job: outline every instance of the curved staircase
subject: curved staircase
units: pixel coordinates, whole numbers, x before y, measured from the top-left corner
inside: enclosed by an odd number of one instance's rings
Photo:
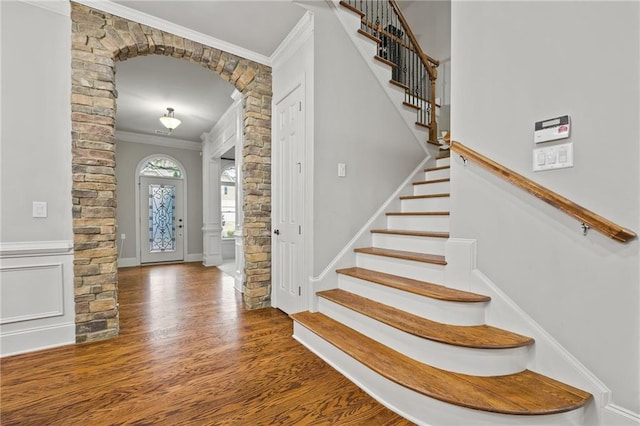
[[[356,266],[338,270],[338,288],[319,292],[318,312],[304,312],[291,315],[294,321],[294,337],[385,405],[417,424],[528,424],[584,424],[584,409],[592,399],[592,394],[527,369],[535,345],[532,338],[485,324],[485,311],[490,308],[490,297],[443,286],[446,264],[444,247],[449,231],[449,157],[437,159],[436,167],[425,170],[424,180],[413,183],[414,195],[401,197],[401,211],[387,213],[387,229],[371,229],[373,246],[356,249]]]

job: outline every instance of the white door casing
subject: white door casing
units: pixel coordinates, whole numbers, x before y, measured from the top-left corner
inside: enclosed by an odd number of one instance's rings
[[[184,213],[183,180],[171,178],[146,176],[140,176],[139,181],[140,188],[139,193],[140,255],[141,263],[184,261],[184,237],[186,230],[186,218]],[[153,203],[156,207],[155,219],[150,207]],[[153,226],[151,222],[155,220],[162,222],[159,226]],[[164,211],[162,207],[168,207],[168,211]]]
[[[272,155],[273,159],[272,178],[273,182],[272,251],[273,284],[272,299],[273,305],[287,313],[294,313],[303,309],[304,279],[304,228],[303,224],[304,202],[304,157],[305,138],[304,89],[303,84],[299,84],[275,105],[275,134]]]

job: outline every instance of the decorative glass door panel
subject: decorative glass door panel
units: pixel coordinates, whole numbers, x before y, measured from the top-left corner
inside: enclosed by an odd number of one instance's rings
[[[148,187],[149,204],[148,208],[149,224],[149,251],[153,253],[169,251],[175,251],[176,245],[176,237],[175,197],[176,187],[173,185],[151,184]]]
[[[185,225],[183,218],[182,180],[177,179],[158,177],[140,176],[140,233],[141,263],[180,261],[184,259],[183,253]]]

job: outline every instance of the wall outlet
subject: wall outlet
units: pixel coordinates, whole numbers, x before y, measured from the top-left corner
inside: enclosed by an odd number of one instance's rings
[[[123,233],[120,235],[120,239],[123,240],[127,239],[126,238],[126,234],[124,233]]]

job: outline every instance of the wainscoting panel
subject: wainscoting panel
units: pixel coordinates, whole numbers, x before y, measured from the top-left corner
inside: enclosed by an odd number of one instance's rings
[[[68,241],[51,241],[47,242],[21,242],[0,244],[0,356],[5,356],[73,343],[75,342],[75,310],[73,280],[73,256],[72,243]]]
[[[0,295],[1,305],[0,316],[0,324],[5,324],[64,315],[63,298],[63,286],[62,263],[27,266],[0,267]]]

